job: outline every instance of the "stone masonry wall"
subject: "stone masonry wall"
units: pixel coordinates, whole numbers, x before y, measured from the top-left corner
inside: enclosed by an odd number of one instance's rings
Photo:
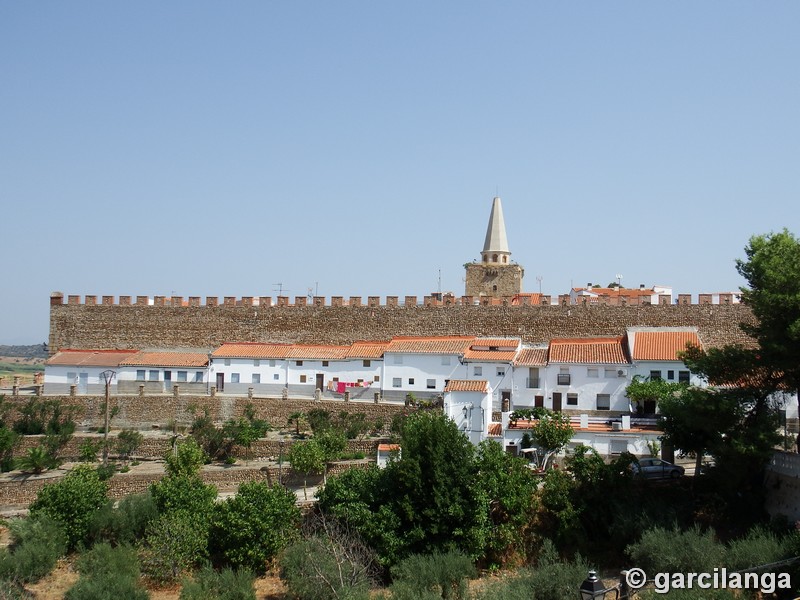
[[[519,336],[527,343],[545,343],[556,337],[617,336],[632,326],[697,326],[704,344],[714,346],[735,342],[750,343],[739,327],[740,322],[753,323],[752,312],[744,305],[679,304],[626,306],[530,306],[482,306],[459,304],[450,306],[385,304],[332,306],[253,306],[246,303],[237,304],[235,300],[221,305],[176,305],[51,303],[49,352],[65,349],[119,349],[215,348],[227,341],[348,344],[358,340],[384,340],[398,335],[421,336],[448,335]]]

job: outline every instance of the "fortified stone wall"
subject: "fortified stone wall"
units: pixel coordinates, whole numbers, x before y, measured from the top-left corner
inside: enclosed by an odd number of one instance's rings
[[[49,347],[52,354],[61,349],[122,349],[215,348],[228,341],[347,344],[360,340],[388,339],[394,336],[472,335],[493,336],[520,336],[527,343],[546,343],[555,337],[619,336],[630,326],[697,326],[704,344],[712,346],[751,342],[738,327],[741,322],[753,323],[752,312],[742,304],[669,304],[628,306],[590,305],[585,306],[523,305],[480,306],[466,301],[449,305],[432,302],[417,306],[416,297],[407,297],[405,304],[399,304],[397,297],[389,297],[383,305],[378,297],[370,297],[364,306],[359,298],[351,298],[345,306],[341,298],[333,298],[329,306],[323,297],[307,306],[305,297],[295,299],[295,305],[288,305],[288,298],[279,299],[278,306],[265,297],[256,307],[253,298],[226,298],[222,305],[210,297],[201,305],[198,297],[186,302],[181,298],[160,299],[153,305],[147,304],[147,297],[141,297],[139,303],[130,303],[130,297],[122,297],[117,305],[112,297],[105,297],[99,305],[94,296],[87,296],[83,304],[76,295],[63,304],[63,296],[53,294],[51,298]]]

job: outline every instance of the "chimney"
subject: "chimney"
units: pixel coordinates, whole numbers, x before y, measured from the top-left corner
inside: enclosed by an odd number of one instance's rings
[[[640,284],[640,290],[644,290],[645,288],[645,284]]]

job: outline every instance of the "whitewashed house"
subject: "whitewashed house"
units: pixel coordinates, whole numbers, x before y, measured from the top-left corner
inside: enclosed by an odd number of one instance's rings
[[[110,383],[110,393],[117,393],[117,374],[121,362],[127,358],[137,353],[137,350],[79,350],[63,349],[45,361],[44,393],[54,395],[65,395],[70,393],[73,385],[76,394],[83,395],[89,394],[96,395],[105,393],[105,380],[101,374],[106,371],[114,371],[115,374]]]
[[[464,353],[462,359],[466,372],[466,379],[473,380],[485,380],[492,394],[492,401],[491,408],[496,411],[509,410],[510,406],[516,402],[515,398],[513,368],[514,360],[522,345],[521,338],[475,338]]]
[[[488,381],[484,380],[458,380],[450,379],[444,390],[443,407],[445,413],[470,440],[472,444],[477,445],[488,437],[492,410],[492,391]]]
[[[443,393],[447,382],[452,379],[465,379],[466,369],[462,363],[464,354],[474,342],[474,336],[444,336],[442,337],[396,337],[391,340],[384,351],[383,372],[382,377],[384,398],[388,400],[404,400],[409,393],[420,399],[440,397]]]
[[[546,384],[549,397],[545,402],[545,407],[558,412],[563,410],[575,413],[601,414],[630,412],[630,405],[624,390],[627,386],[630,367],[623,344],[623,336],[610,338],[591,338],[557,339],[551,340],[548,353],[548,363],[546,371]]]
[[[512,364],[513,371],[512,378],[513,392],[511,409],[545,407],[545,398],[549,391],[546,384],[547,361],[548,347],[522,347],[516,355]]]
[[[280,397],[288,382],[288,355],[292,348],[290,344],[240,343],[225,343],[214,351],[211,356],[210,375],[210,385],[215,386],[217,392],[244,395],[252,388],[255,395]]]
[[[194,394],[205,394],[208,390],[208,377],[209,353],[203,352],[140,351],[120,361],[117,377],[117,389],[120,394],[135,394],[139,392],[140,386],[144,386],[144,393],[172,393],[175,385],[179,386],[179,393]]]

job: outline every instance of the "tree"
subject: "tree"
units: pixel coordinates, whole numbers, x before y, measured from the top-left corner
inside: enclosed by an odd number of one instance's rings
[[[300,435],[300,431],[301,425],[307,424],[307,414],[301,411],[293,413],[288,417],[287,422],[287,426],[290,426],[293,422],[295,426],[295,434],[298,438]]]
[[[310,474],[315,474],[322,473],[324,468],[324,452],[322,447],[317,441],[312,439],[306,442],[297,442],[292,444],[289,450],[288,459],[293,470],[303,475],[303,482],[304,498],[308,500],[307,491],[307,479]]]
[[[206,458],[206,454],[194,438],[189,438],[182,442],[177,442],[173,451],[166,454],[165,459],[165,470],[169,476],[193,476],[197,474],[204,463]]]
[[[542,469],[546,470],[549,465],[550,459],[566,445],[574,434],[574,430],[571,426],[570,417],[563,413],[558,413],[542,408],[537,408],[534,415],[536,418],[532,425],[530,432],[533,441],[544,450],[545,454],[542,463]]]
[[[40,490],[30,508],[31,516],[46,515],[54,519],[63,526],[68,539],[69,547],[73,548],[86,538],[94,514],[107,502],[107,485],[89,465],[78,465],[59,482],[46,485]]]
[[[188,569],[206,558],[208,546],[207,528],[197,522],[198,517],[190,513],[178,511],[164,514],[149,524],[144,539],[138,544],[138,553],[143,574],[154,581],[160,583],[174,582]],[[208,516],[201,516],[200,519],[206,520]]]
[[[132,429],[124,429],[118,433],[116,444],[116,450],[126,464],[130,459],[131,455],[133,455],[143,442],[145,437],[139,432]]]
[[[322,450],[323,454],[323,482],[327,484],[327,467],[329,462],[338,459],[347,446],[347,440],[344,434],[338,431],[329,429],[314,435],[314,440],[318,443]]]
[[[263,573],[268,562],[294,537],[301,520],[301,514],[296,505],[296,498],[293,492],[281,486],[270,487],[264,482],[248,482],[241,484],[235,496],[215,505],[212,515],[210,537],[212,553],[218,555],[235,568],[244,568],[257,573]]]

